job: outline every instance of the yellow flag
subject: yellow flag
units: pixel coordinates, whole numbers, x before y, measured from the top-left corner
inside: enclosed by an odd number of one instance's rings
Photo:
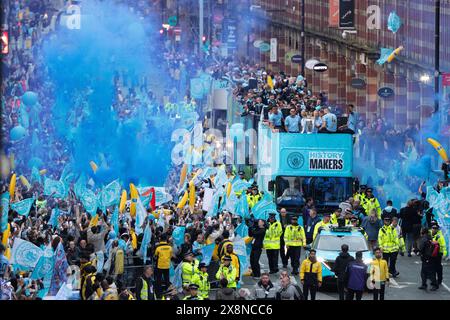
[[[91,220],[89,226],[89,227],[96,226],[98,225],[99,217],[97,213]]]
[[[267,76],[267,83],[269,86],[272,91],[274,87],[273,81],[271,76]]]
[[[14,198],[15,189],[16,185],[16,174],[13,174],[10,181],[9,190],[10,196],[10,200],[11,202]]]
[[[188,199],[188,191],[185,191],[185,192],[182,198],[178,204],[177,207],[178,209],[182,209],[185,205]]]

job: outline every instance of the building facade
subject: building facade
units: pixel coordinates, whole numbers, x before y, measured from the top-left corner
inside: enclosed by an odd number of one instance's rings
[[[330,5],[336,5],[336,0],[305,0],[305,60],[315,59],[328,65],[328,71],[321,73],[306,69],[306,77],[313,92],[326,91],[331,105],[343,106],[347,103],[354,104],[362,119],[369,121],[382,117],[399,129],[403,129],[408,125],[424,125],[434,110],[435,0],[355,0],[355,24],[356,34],[347,34],[345,40],[340,29],[329,25]],[[301,74],[301,64],[291,62],[290,56],[301,53],[301,0],[245,0],[238,3],[258,9],[251,11],[250,41],[261,40],[270,43],[270,38],[277,38],[277,62],[270,62],[269,52],[262,52],[251,43],[240,48],[240,53],[274,71],[283,71],[291,75]],[[450,0],[441,0],[440,49],[440,72],[450,72]],[[380,66],[376,62],[381,47],[396,49],[401,46],[405,48],[394,61]],[[387,19],[391,11],[396,11],[403,21],[401,28],[395,34],[387,29]],[[367,21],[379,7],[381,22],[380,29],[368,29]],[[448,111],[448,96],[441,87],[441,95],[440,112],[447,117]],[[377,93],[382,86],[394,89],[395,96],[387,99],[379,97]],[[355,88],[350,85],[353,78],[363,79],[366,84],[363,88]],[[424,82],[424,75],[429,75],[429,80]]]

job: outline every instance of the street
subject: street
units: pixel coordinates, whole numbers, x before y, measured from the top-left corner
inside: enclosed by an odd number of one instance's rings
[[[414,256],[409,258],[405,255],[404,257],[399,256],[397,262],[397,270],[401,273],[396,279],[392,279],[390,287],[386,289],[385,300],[450,300],[450,272],[449,267],[450,263],[446,261],[443,266],[443,284],[436,292],[419,290],[418,288],[421,284],[420,275],[421,262],[419,256]],[[338,294],[336,290],[326,288],[317,293],[316,300],[338,300]],[[244,281],[245,285],[243,287],[252,290],[254,285],[257,281],[250,277],[244,277]],[[264,252],[261,257],[261,272],[268,272],[268,266],[267,257]],[[372,300],[372,294],[365,292],[363,296],[363,300]],[[272,283],[278,282],[278,275],[270,275]],[[295,283],[299,283],[299,276],[291,276],[291,280]],[[287,270],[291,271],[290,264]],[[281,261],[279,261],[281,270]]]

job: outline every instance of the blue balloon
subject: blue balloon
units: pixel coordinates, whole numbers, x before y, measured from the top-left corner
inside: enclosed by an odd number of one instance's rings
[[[22,100],[25,105],[30,107],[31,106],[35,105],[38,101],[38,96],[35,92],[29,91],[28,91],[22,96]]]
[[[36,157],[32,157],[28,162],[28,166],[29,168],[33,168],[34,167],[38,169],[42,167],[43,163],[43,162],[40,158]]]
[[[26,135],[26,129],[22,126],[19,125],[10,130],[10,137],[11,141],[17,141],[23,139]]]

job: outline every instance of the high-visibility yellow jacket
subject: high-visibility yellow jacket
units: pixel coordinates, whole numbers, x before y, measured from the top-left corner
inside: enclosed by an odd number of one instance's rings
[[[381,214],[382,212],[381,207],[377,198],[373,197],[374,198],[365,198],[365,200],[363,204],[360,205],[365,209],[367,215],[369,215],[372,209],[374,209],[377,213],[378,219],[381,219]]]
[[[190,296],[192,295],[188,295],[186,296],[181,300],[204,300],[204,298],[202,296],[198,295],[194,297]]]
[[[355,201],[360,201],[360,206],[365,201],[366,195],[363,193],[356,192],[353,196],[353,197]]]
[[[433,241],[437,241],[439,245],[439,253],[441,253],[444,257],[447,256],[447,252],[446,243],[445,239],[442,233],[443,232],[439,230],[432,238]]]
[[[182,279],[183,285],[188,285],[192,283],[192,279],[195,274],[199,272],[198,268],[199,262],[196,258],[191,262],[182,262]]]
[[[276,222],[271,223],[269,227],[266,231],[265,236],[263,242],[264,249],[269,250],[273,250],[280,249],[280,239],[282,235],[283,232],[281,223],[278,221],[274,221]]]
[[[222,276],[227,279],[228,283],[228,288],[236,288],[237,285],[236,282],[237,271],[235,267],[231,264],[227,267],[223,264],[221,264],[216,274],[216,280],[220,280]]]
[[[201,271],[193,275],[192,279],[192,283],[198,285],[199,287],[199,295],[203,298],[208,298],[209,296],[210,287],[210,283],[208,280],[208,273],[206,272],[201,272]]]
[[[314,241],[316,237],[320,228],[323,227],[321,228],[328,226],[332,225],[331,224],[331,221],[327,223],[326,224],[323,220],[316,224],[316,225],[314,229],[313,238]]]
[[[305,280],[305,275],[309,273],[316,274],[318,282],[322,282],[322,267],[321,263],[317,261],[313,263],[308,257],[307,259],[306,259],[302,262],[300,270],[300,280]]]
[[[170,267],[170,263],[172,255],[172,247],[166,242],[161,242],[156,248],[155,253],[155,257],[157,262],[156,267],[159,269],[169,269]]]
[[[383,258],[378,259],[374,258],[370,265],[370,280],[373,281],[386,281],[389,279],[389,275],[388,266],[386,260],[382,259]]]
[[[230,253],[232,254],[227,254],[223,256],[221,261],[223,264],[224,260],[224,257],[227,256],[231,257],[232,261],[231,260],[231,264],[236,270],[236,279],[238,282],[240,275],[240,262],[239,257],[234,253]]]
[[[384,226],[379,230],[378,237],[378,244],[381,249],[382,249],[383,253],[389,253],[398,252],[399,250],[399,241],[397,231],[390,225],[388,226]]]
[[[302,226],[298,225],[296,226],[292,225],[288,225],[285,230],[284,235],[285,246],[305,246],[306,244],[306,238],[305,234],[304,229]]]

